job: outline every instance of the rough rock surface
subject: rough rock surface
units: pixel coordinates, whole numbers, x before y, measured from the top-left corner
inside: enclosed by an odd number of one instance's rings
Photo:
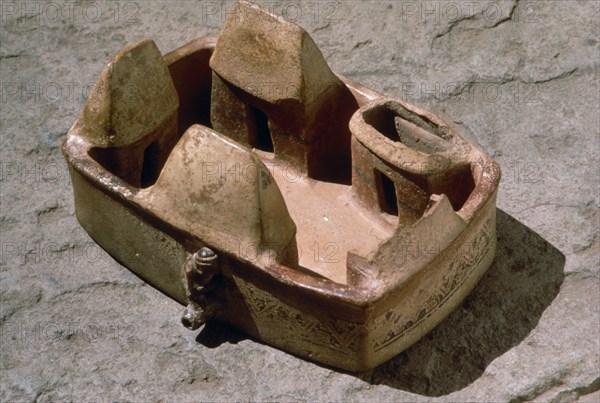
[[[182,307],[134,276],[93,243],[76,221],[69,177],[59,147],[103,66],[123,47],[146,36],[155,39],[163,54],[199,36],[216,35],[233,3],[217,1],[38,2],[25,0],[0,2],[1,147],[0,378],[0,400],[179,401],[205,400],[410,401],[433,400],[468,401],[599,401],[600,378],[599,195],[599,37],[600,3],[593,1],[405,1],[271,1],[262,3],[306,27],[334,70],[375,89],[433,110],[498,160],[504,172],[498,199],[498,257],[486,276],[459,309],[416,345],[375,370],[360,374],[345,374],[292,356],[218,325],[209,325],[196,335],[178,324]]]

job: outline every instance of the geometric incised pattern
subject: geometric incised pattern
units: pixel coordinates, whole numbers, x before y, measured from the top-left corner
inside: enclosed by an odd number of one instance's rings
[[[422,295],[423,297],[414,301],[420,307],[416,309],[410,307],[398,306],[375,319],[367,327],[374,330],[374,334],[379,335],[378,340],[374,340],[373,349],[375,353],[392,344],[414,330],[446,303],[456,291],[460,289],[465,282],[478,267],[488,253],[495,237],[495,220],[493,216],[488,218],[470,242],[466,243],[460,247],[453,260],[449,262],[445,270],[440,267],[434,269],[439,273],[442,269],[444,273],[436,284],[426,292],[415,291],[415,295]]]
[[[432,269],[421,289],[415,289],[413,295],[408,297],[411,306],[399,305],[365,324],[359,324],[328,316],[305,312],[284,303],[270,293],[233,275],[234,286],[241,294],[249,310],[261,339],[275,345],[294,349],[314,357],[323,356],[351,359],[355,356],[368,335],[372,336],[371,352],[377,352],[398,342],[404,337],[419,330],[420,325],[424,331],[433,324],[426,321],[449,302],[452,298],[474,274],[491,252],[495,239],[495,219],[491,215],[470,240],[459,247],[452,260]]]
[[[330,317],[319,318],[283,303],[268,292],[260,289],[249,283],[234,277],[236,283],[251,313],[261,338],[270,339],[277,344],[290,340],[300,340],[309,345],[319,346],[314,351],[322,351],[323,347],[333,350],[337,354],[349,355],[358,348],[356,344],[360,335],[363,331],[358,324]],[[268,334],[276,335],[277,339],[270,338]]]

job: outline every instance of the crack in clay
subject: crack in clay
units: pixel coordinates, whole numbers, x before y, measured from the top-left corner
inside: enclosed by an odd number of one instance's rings
[[[576,394],[576,398],[577,398],[596,392],[600,390],[600,377],[597,377],[592,383],[586,386],[577,387],[569,390],[569,392],[573,392]]]
[[[132,289],[145,287],[145,283],[124,283],[109,281],[99,281],[82,285],[76,288],[72,289],[66,290],[52,297],[48,302],[56,302],[66,296],[79,294],[90,291],[94,291],[103,288],[107,287],[112,288],[120,288]]]
[[[450,35],[450,34],[454,29],[456,27],[462,23],[462,22],[471,20],[475,20],[475,17],[482,13],[480,12],[466,17],[462,17],[456,20],[451,22],[445,30],[439,33],[433,38],[432,43],[432,48],[433,46],[433,42],[440,38],[444,36]]]
[[[586,252],[590,249],[596,244],[598,240],[598,236],[597,234],[593,234],[586,242],[584,245],[580,246],[576,246],[574,249],[575,254],[582,254]]]
[[[17,53],[19,54],[14,54],[0,55],[0,60],[9,59],[18,58],[24,55],[23,53]]]
[[[578,76],[590,69],[582,69],[576,67],[569,70],[550,77],[534,80],[530,80],[513,75],[511,75],[507,78],[492,78],[488,80],[483,80],[479,81],[473,80],[465,81],[448,92],[446,96],[442,96],[434,95],[438,102],[442,102],[462,97],[465,93],[469,93],[477,85],[487,85],[491,84],[498,85],[508,85],[517,83],[525,85],[544,84],[555,81],[572,77],[576,72]],[[371,69],[344,73],[351,78],[356,78],[366,76],[379,76],[398,77],[398,71],[390,71],[382,69]],[[443,91],[440,95],[444,95]]]
[[[550,206],[562,208],[571,208],[580,209],[584,208],[580,205],[569,205],[557,203],[549,202],[545,202],[541,203],[535,204],[534,205],[526,207],[526,208],[514,213],[516,215],[520,214],[531,209],[532,209],[545,206]]]
[[[512,20],[514,13],[517,9],[520,0],[516,0],[513,4],[509,12],[509,15],[506,17],[497,21],[496,23],[489,27],[487,28],[494,28],[504,23]]]
[[[567,78],[574,74],[575,72],[579,70],[579,69],[580,68],[576,67],[570,70],[559,74],[559,75],[555,76],[545,79],[530,81],[519,80],[525,84],[541,84],[546,83],[560,79]]]
[[[449,36],[455,28],[459,28],[465,21],[475,21],[477,17],[481,16],[484,12],[483,8],[482,10],[474,14],[464,17],[462,17],[456,20],[451,22],[443,31],[435,35],[432,41],[431,46],[433,49],[434,42],[440,38],[445,36]],[[511,21],[520,1],[516,0],[512,5],[508,16],[497,21],[492,25],[488,26],[484,26],[480,28],[465,28],[464,31],[475,31],[495,28],[505,23],[506,22]]]
[[[509,400],[509,403],[520,403],[526,401],[534,401],[538,397],[551,390],[564,384],[564,379],[568,376],[567,370],[561,370],[559,373],[549,379],[546,379],[543,383],[531,386],[530,391],[521,394]]]
[[[9,308],[9,309],[0,319],[0,326],[4,325],[13,316],[18,312],[26,308],[34,306],[38,304],[42,300],[43,294],[43,289],[38,289],[32,301],[25,300],[21,305]]]
[[[57,203],[52,205],[44,207],[44,208],[37,211],[36,212],[36,216],[39,217],[44,215],[50,213],[57,211],[60,207],[61,206]]]
[[[368,45],[372,43],[372,40],[370,39],[366,39],[368,40],[361,41],[356,43],[352,48],[352,50],[354,50],[362,47],[366,45]]]
[[[318,32],[326,29],[330,27],[330,22],[328,22],[324,25],[316,28],[312,31],[313,35],[315,32]]]
[[[569,272],[565,273],[565,278],[573,279],[573,281],[589,281],[590,279],[595,280],[600,280],[600,274],[590,271],[579,271],[575,272]]]
[[[484,84],[507,85],[514,83],[519,83],[527,85],[536,84],[543,84],[562,79],[569,78],[576,72],[580,71],[578,67],[562,72],[557,75],[542,79],[534,80],[533,81],[524,79],[519,77],[512,76],[509,78],[505,79],[482,81],[467,81],[461,86],[457,86],[453,91],[449,92],[447,97],[439,99],[439,101],[444,101],[459,97],[465,93],[471,91],[475,85]]]
[[[573,401],[582,397],[600,390],[600,377],[597,377],[590,383],[586,385],[568,389],[558,392],[552,401],[563,401],[563,399]],[[553,385],[542,391],[534,395],[535,391],[525,396],[521,395],[516,398],[511,400],[511,402],[534,401],[539,399],[539,397],[546,393],[566,384],[565,380],[565,376],[561,376],[556,380],[561,383]]]

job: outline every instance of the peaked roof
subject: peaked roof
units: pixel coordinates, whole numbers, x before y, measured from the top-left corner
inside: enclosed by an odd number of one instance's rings
[[[308,33],[298,25],[270,13],[257,5],[244,1],[238,1],[226,20],[210,62],[211,68],[226,81],[263,100],[274,103],[287,99],[294,99],[306,104],[310,104],[332,85],[339,81],[329,68],[322,54]]]

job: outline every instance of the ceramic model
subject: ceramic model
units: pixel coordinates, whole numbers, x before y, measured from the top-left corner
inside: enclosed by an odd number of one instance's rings
[[[496,196],[501,169],[488,155],[470,144],[435,115],[400,100],[384,96],[331,71],[315,43],[303,29],[248,2],[239,1],[230,14],[218,38],[200,38],[162,56],[154,42],[145,39],[122,50],[103,70],[82,112],[64,141],[63,151],[70,168],[78,220],[94,240],[137,275],[186,306],[182,322],[193,330],[209,320],[224,321],[271,345],[318,362],[354,372],[378,366],[417,341],[453,311],[471,291],[493,261],[496,245]]]

